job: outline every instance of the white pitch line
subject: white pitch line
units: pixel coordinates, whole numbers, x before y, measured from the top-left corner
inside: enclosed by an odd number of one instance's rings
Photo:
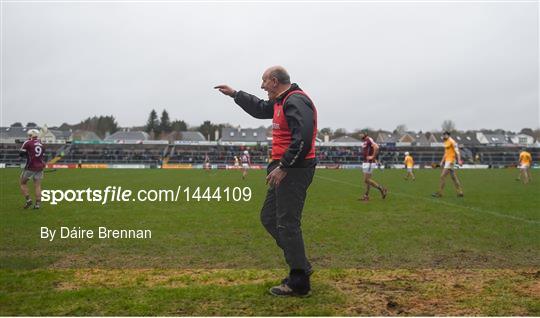
[[[393,191],[388,194],[394,194],[415,199],[421,199],[425,201],[432,203],[442,204],[450,207],[465,208],[473,211],[490,214],[498,217],[511,219],[528,223],[536,224],[540,224],[540,221],[532,220],[527,219],[505,214],[489,210],[482,209],[468,206],[453,204],[442,200],[438,200],[420,197],[415,196],[403,193]],[[340,183],[357,187],[362,187],[361,185],[348,182],[337,179],[319,176],[316,175],[315,177],[326,180]]]

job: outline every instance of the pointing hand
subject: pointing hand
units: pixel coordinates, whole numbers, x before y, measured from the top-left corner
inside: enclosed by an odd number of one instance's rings
[[[234,98],[236,94],[236,90],[235,90],[227,85],[218,85],[213,88],[218,90],[225,95],[229,96]]]

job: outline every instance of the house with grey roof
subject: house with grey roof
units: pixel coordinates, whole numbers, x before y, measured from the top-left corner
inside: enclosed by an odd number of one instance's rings
[[[72,131],[70,130],[51,130],[52,132],[55,136],[57,141],[64,141],[62,142],[72,141]]]
[[[98,141],[102,139],[93,131],[80,130],[76,130],[72,135],[72,140],[75,141]]]
[[[426,138],[430,145],[436,143],[441,142],[439,141],[438,141],[435,135],[431,132],[427,132],[425,133],[424,134],[425,138]]]
[[[430,142],[424,133],[420,132],[416,133],[414,132],[409,133],[411,134],[414,139],[414,141],[412,144],[416,146],[429,146],[430,144]]]
[[[442,143],[443,141],[443,133],[441,132],[429,132],[429,136],[430,135],[427,139],[431,141],[431,143]]]
[[[206,141],[205,137],[204,136],[201,132],[197,131],[173,131],[163,138],[171,142],[178,141],[195,142]]]
[[[452,136],[456,142],[460,145],[467,146],[477,146],[482,145],[482,144],[478,138],[478,136],[477,132],[472,131],[469,131],[465,132],[457,132],[452,135]]]
[[[523,146],[529,146],[534,145],[535,141],[534,137],[526,134],[511,134],[507,135],[508,140],[513,144]]]
[[[26,140],[27,138],[27,132],[29,128],[23,127],[0,127],[0,143],[14,143]]]
[[[397,141],[397,139],[392,132],[386,131],[378,131],[374,137],[375,142],[380,144],[389,143],[396,143]]]
[[[71,131],[50,130],[45,126],[41,128],[36,126],[37,127],[0,127],[0,143],[14,143],[18,141],[23,141],[27,139],[27,134],[28,130],[33,129],[37,129],[40,133],[39,137],[43,143],[65,143],[72,140],[72,135]]]
[[[108,136],[103,140],[108,141],[112,141],[121,142],[125,141],[132,142],[149,140],[149,134],[143,131],[118,131]]]
[[[220,141],[225,142],[267,142],[268,140],[266,135],[267,133],[267,129],[263,127],[252,129],[254,128],[238,128],[224,127],[221,131],[221,137]]]
[[[330,143],[361,143],[361,141],[355,138],[350,136],[345,135],[338,138],[331,140]]]
[[[180,132],[180,140],[187,141],[206,141],[206,140],[202,133],[198,131],[184,131]]]
[[[501,134],[483,134],[488,142],[488,145],[504,145],[509,143],[505,135]]]
[[[399,142],[404,143],[414,143],[416,140],[415,135],[416,137],[416,133],[414,132],[407,132],[403,133],[398,133],[394,134],[397,136]]]

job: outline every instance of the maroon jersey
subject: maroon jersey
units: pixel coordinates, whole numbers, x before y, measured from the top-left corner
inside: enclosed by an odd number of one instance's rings
[[[36,138],[32,138],[24,142],[20,150],[21,151],[26,153],[26,162],[25,169],[33,171],[41,171],[45,167],[44,156],[45,149],[40,140]]]
[[[371,137],[365,137],[362,145],[363,161],[366,162],[372,163],[375,162],[375,158],[371,160],[366,159],[368,158],[366,157],[371,156],[374,154],[374,148],[373,146],[375,143]]]
[[[241,159],[242,163],[246,163],[249,164],[250,162],[250,156],[245,154],[244,153],[241,157]]]

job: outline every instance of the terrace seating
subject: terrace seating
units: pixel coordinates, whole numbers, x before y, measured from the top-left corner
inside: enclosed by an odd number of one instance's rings
[[[139,145],[123,144],[73,144],[66,152],[59,163],[88,163],[133,164],[159,164],[161,161],[168,145],[150,145],[143,144]]]
[[[25,159],[19,156],[19,151],[22,145],[23,144],[16,143],[10,144],[0,144],[0,163],[4,163],[7,165],[20,165],[25,163]],[[45,160],[47,161],[54,157],[58,151],[63,145],[61,144],[45,144]]]
[[[206,155],[212,164],[234,164],[234,156],[240,156],[245,149],[250,152],[252,163],[262,165],[267,164],[271,148],[267,146],[248,146],[203,145],[133,144],[73,144],[69,145],[53,144],[46,144],[46,155],[47,161],[56,156],[60,157],[58,163],[85,163],[94,164],[98,163],[121,164],[142,164],[159,165],[164,161],[173,164],[200,164],[204,162]],[[520,148],[516,147],[496,147],[482,146],[480,147],[465,147],[461,149],[463,161],[468,164],[483,164],[496,167],[501,166],[512,166],[517,164]],[[443,147],[421,147],[417,146],[401,147],[381,147],[379,159],[384,165],[403,163],[404,154],[407,150],[413,156],[416,164],[426,166],[439,163],[443,154]],[[360,164],[362,160],[361,148],[357,146],[353,147],[339,146],[320,146],[317,150],[317,157],[320,164]],[[18,151],[21,144],[0,144],[0,163],[5,163],[9,165],[17,165],[24,162],[19,156]],[[540,162],[540,148],[529,148],[535,163]]]
[[[169,163],[173,164],[180,163],[189,163],[187,164],[203,163],[207,154],[211,163],[232,164],[234,163],[234,156],[240,156],[245,149],[249,151],[252,163],[259,164],[266,164],[268,161],[268,148],[260,146],[253,147],[235,146],[204,146],[182,145],[176,145],[170,153]]]

